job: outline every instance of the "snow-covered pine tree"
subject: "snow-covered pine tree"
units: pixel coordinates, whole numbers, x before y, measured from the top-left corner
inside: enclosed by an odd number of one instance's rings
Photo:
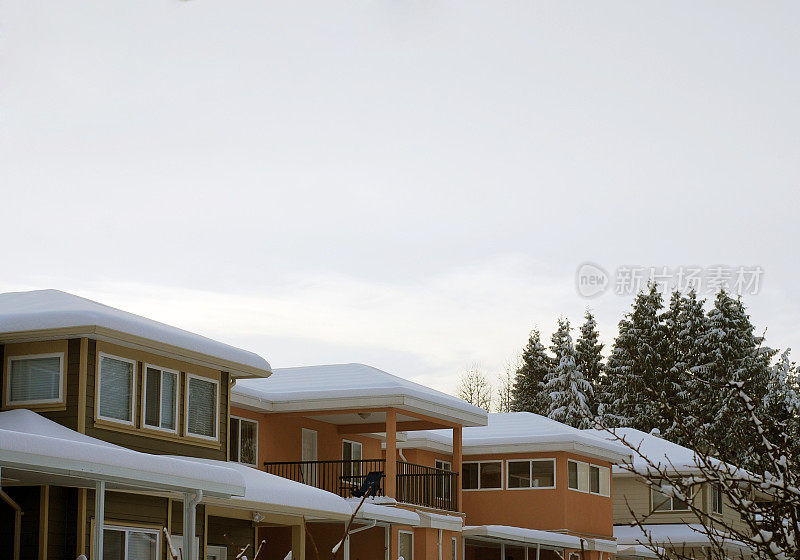
[[[552,365],[552,359],[547,355],[545,347],[542,345],[539,331],[535,329],[531,331],[527,345],[523,351],[521,358],[521,364],[516,372],[513,389],[512,400],[512,411],[530,412],[542,415],[547,415],[549,403],[543,392],[545,378]]]
[[[610,354],[602,384],[601,406],[598,413],[605,425],[633,427],[648,432],[658,426],[658,400],[665,397],[663,386],[666,356],[666,336],[662,321],[663,299],[656,284],[651,281],[646,290],[637,294],[631,310],[619,323],[619,332]]]
[[[544,391],[549,398],[549,407],[547,416],[552,419],[579,428],[589,427],[589,402],[593,395],[592,385],[586,380],[576,364],[576,357],[575,350],[570,333],[570,325],[568,319],[559,319],[558,328],[553,335],[551,350],[555,356],[557,364],[547,375]]]
[[[585,321],[580,328],[580,334],[575,344],[576,358],[576,363],[583,376],[592,386],[593,392],[599,388],[604,367],[602,354],[603,344],[599,342],[599,335],[596,321],[592,313],[587,309],[585,316]],[[597,412],[597,404],[594,397],[590,399],[589,408],[594,416]]]
[[[744,466],[748,465],[754,458],[748,456],[748,449],[752,449],[753,439],[758,436],[747,428],[747,415],[730,382],[741,383],[744,391],[757,403],[762,403],[767,394],[772,375],[770,363],[775,351],[761,346],[763,339],[754,333],[754,327],[740,299],[735,299],[722,289],[716,296],[713,308],[708,311],[708,331],[701,341],[709,360],[702,386],[702,399],[699,404],[702,408],[698,410],[701,422],[697,435],[716,449],[721,459]]]

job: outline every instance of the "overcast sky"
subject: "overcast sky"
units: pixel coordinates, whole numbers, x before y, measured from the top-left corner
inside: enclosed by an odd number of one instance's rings
[[[6,0],[0,9],[0,172],[1,290],[60,288],[254,350],[279,366],[358,361],[452,392],[462,369],[474,362],[493,374],[518,353],[535,325],[549,338],[560,313],[578,323],[588,304],[595,311],[607,342],[632,298],[607,292],[589,301],[576,293],[575,269],[588,260],[612,273],[620,266],[743,265],[763,267],[759,293],[744,297],[758,326],[768,326],[772,346],[800,345],[797,237],[800,166],[800,6],[795,2],[611,2],[393,1],[138,0],[134,2]]]

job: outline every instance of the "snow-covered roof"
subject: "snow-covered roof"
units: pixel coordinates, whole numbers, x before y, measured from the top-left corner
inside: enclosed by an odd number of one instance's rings
[[[4,467],[4,476],[16,477],[30,472],[75,479],[76,484],[101,480],[121,487],[174,491],[200,490],[209,495],[224,497],[243,494],[245,490],[244,479],[236,470],[222,466],[201,465],[181,458],[154,455],[131,450],[81,434],[26,409],[0,412],[0,466]]]
[[[420,520],[420,526],[451,531],[455,532],[459,532],[463,529],[464,520],[461,516],[435,513],[423,510],[417,510]]]
[[[352,363],[275,369],[269,379],[253,379],[239,381],[233,389],[232,399],[234,403],[263,411],[280,412],[349,410],[359,408],[393,407],[469,426],[486,425],[486,412],[457,398],[364,364]]]
[[[634,447],[639,449],[640,453],[654,464],[670,472],[690,474],[699,472],[699,462],[695,453],[692,449],[671,442],[657,435],[647,433],[631,428],[614,428],[614,433],[617,437],[622,438]],[[646,460],[632,451],[632,462],[628,462],[637,473],[646,473],[652,469],[648,465]],[[615,436],[605,431],[592,429],[585,432],[597,435],[609,441],[622,445]],[[614,467],[614,474],[624,475],[633,473],[627,468],[619,465]]]
[[[544,547],[580,550],[582,539],[576,536],[553,532],[519,527],[500,525],[481,525],[479,526],[465,526],[462,531],[462,536],[482,539],[508,542],[520,545],[540,545]],[[610,540],[589,538],[584,540],[584,548],[588,550],[597,550],[603,552],[616,553],[617,548],[614,542]]]
[[[615,555],[616,558],[630,558],[655,559],[661,557],[648,547],[643,545],[628,545],[626,546],[618,545],[616,554]]]
[[[646,524],[645,527],[654,545],[678,549],[685,548],[707,547],[711,539],[703,532],[702,524],[689,524],[675,523],[673,524]],[[649,545],[648,537],[638,526],[620,525],[614,525],[614,535],[617,540],[618,547],[629,545]],[[746,545],[742,542],[729,539],[723,539],[725,548],[738,551],[747,549]]]
[[[285,513],[332,520],[342,520],[351,518],[352,511],[348,503],[342,498],[330,492],[261,471],[255,468],[237,463],[198,458],[186,458],[187,462],[212,468],[226,467],[234,470],[242,476],[245,486],[243,495],[234,497],[229,500],[216,500],[223,505],[244,508],[262,512]]]
[[[271,370],[269,363],[259,355],[203,336],[58,290],[39,290],[24,292],[0,293],[0,340],[12,338],[11,334],[58,330],[70,336],[84,335],[129,345],[137,341],[151,351],[149,342],[166,347],[170,353],[188,361],[228,370],[235,374],[251,376],[267,376]]]
[[[553,451],[569,451],[591,457],[617,462],[629,459],[630,451],[621,444],[609,441],[585,430],[580,430],[536,414],[524,412],[494,413],[488,415],[488,426],[464,428],[462,436],[463,455],[491,454],[496,453]],[[449,430],[432,430],[430,431],[409,432],[405,442],[398,443],[398,447],[417,448],[421,447],[448,452],[452,450],[452,436]]]
[[[358,507],[358,513],[355,518],[361,521],[368,520],[372,520],[382,523],[417,526],[420,524],[420,516],[416,513],[399,507],[395,507],[386,503],[382,503],[371,496],[361,504],[361,498],[347,498],[346,501],[354,513]]]

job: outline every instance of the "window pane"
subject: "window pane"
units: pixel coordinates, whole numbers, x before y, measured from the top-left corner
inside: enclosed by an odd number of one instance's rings
[[[533,487],[553,487],[555,481],[554,462],[549,460],[545,461],[532,461],[532,483]]]
[[[140,532],[130,532],[128,535],[128,555],[127,560],[157,560],[156,554],[158,537],[158,533]]]
[[[198,378],[190,377],[188,385],[188,408],[187,429],[189,433],[209,437],[216,437],[217,411],[217,388],[215,383]]]
[[[161,371],[148,367],[146,371],[145,396],[145,425],[152,426],[158,427],[160,418],[161,378]]]
[[[257,425],[255,422],[245,421],[241,421],[241,457],[240,462],[255,465],[257,461],[257,448],[256,429]]]
[[[240,461],[239,439],[239,419],[235,418],[230,418],[229,425],[229,439],[230,459],[233,461]]]
[[[611,496],[611,472],[610,468],[606,467],[600,467],[600,494],[606,496]]]
[[[672,509],[676,511],[681,511],[688,510],[689,508],[688,504],[685,502],[677,498],[672,497]]]
[[[491,488],[501,488],[501,462],[491,462],[489,463],[480,463],[480,489]]]
[[[103,533],[103,560],[125,560],[124,554],[125,548],[125,533],[122,531],[105,529]]]
[[[399,556],[406,560],[412,560],[413,556],[413,535],[410,533],[399,533]]]
[[[530,461],[510,461],[508,464],[508,488],[528,488],[531,486],[530,471]]]
[[[568,460],[568,484],[569,488],[574,489],[578,489],[578,467],[577,463]]]
[[[162,372],[161,402],[161,427],[165,429],[175,430],[177,423],[176,405],[177,381],[177,374],[169,372]]]
[[[61,357],[49,357],[22,359],[12,359],[10,371],[10,389],[9,402],[20,402],[38,400],[58,400],[60,391],[60,371]]]
[[[100,365],[100,405],[99,412],[101,416],[129,422],[132,421],[132,403],[133,363],[103,356]]]
[[[712,511],[715,513],[721,514],[723,509],[722,493],[718,485],[712,485]]]
[[[578,490],[588,492],[589,488],[589,465],[586,463],[577,462],[578,476]]]
[[[464,463],[462,466],[462,489],[478,489],[478,463]]]
[[[599,468],[595,466],[591,466],[589,471],[590,479],[590,492],[595,493],[600,493],[600,475]]]
[[[654,489],[651,489],[652,508],[653,511],[667,511],[671,510],[671,503],[670,497]]]

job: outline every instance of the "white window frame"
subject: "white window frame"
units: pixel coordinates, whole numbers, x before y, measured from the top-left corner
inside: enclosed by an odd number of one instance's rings
[[[611,493],[611,471],[610,467],[607,467],[590,463],[589,470],[589,493],[595,495],[606,497],[610,497]],[[599,491],[594,493],[591,489],[591,468],[597,468],[599,473],[599,478],[598,482],[599,486]],[[607,472],[608,480],[608,492],[604,493],[602,489],[602,474],[604,471]]]
[[[598,496],[607,497],[611,497],[611,473],[610,468],[592,463],[575,459],[567,458],[567,489],[573,491]],[[573,463],[577,465],[586,465],[586,490],[580,490],[580,479],[578,480],[579,488],[573,488],[569,486],[569,463]],[[591,470],[593,467],[598,469],[601,474],[604,469],[608,471],[609,483],[609,493],[602,493],[602,480],[600,480],[600,492],[593,492],[591,489]]]
[[[154,534],[156,537],[156,558],[161,558],[161,530],[154,528],[133,527],[107,524],[103,526],[103,531],[111,530],[125,533],[125,542],[124,556],[126,560],[128,559],[129,533],[143,533]]]
[[[179,422],[180,418],[179,411],[181,380],[181,376],[179,371],[171,368],[164,367],[150,363],[144,363],[142,376],[143,382],[141,419],[142,417],[142,427],[146,429],[161,431],[163,432],[177,434],[179,429]],[[147,387],[148,377],[147,372],[148,368],[155,369],[160,371],[163,385],[163,376],[164,372],[176,375],[175,394],[174,408],[175,414],[175,429],[162,428],[161,426],[153,426],[146,423],[147,397]],[[160,394],[159,396],[159,424],[161,420]]]
[[[210,441],[219,441],[220,405],[220,382],[216,379],[192,373],[187,373],[186,376],[184,416],[185,420],[184,425],[184,433],[185,437],[200,439]],[[215,411],[216,409],[215,434],[213,437],[189,432],[189,384],[191,378],[194,378],[215,384],[217,388],[216,392],[216,396]]]
[[[6,383],[4,395],[4,405],[9,406],[49,404],[59,404],[64,402],[64,372],[65,354],[62,352],[54,352],[52,353],[46,353],[9,356],[7,361],[6,376]],[[52,358],[59,357],[59,394],[57,399],[49,399],[11,400],[11,365],[13,361],[18,361],[30,359],[47,358]]]
[[[721,489],[718,484],[711,483],[709,490],[709,501],[710,499],[709,510],[712,515],[719,516],[723,514],[724,504],[724,497]],[[720,509],[718,510],[714,509],[716,508],[715,491],[719,497],[719,501]],[[685,510],[678,510],[681,511],[687,511]]]
[[[398,533],[398,554],[399,556],[400,540],[400,535],[406,534],[411,536],[411,558],[404,558],[404,560],[414,560],[414,531],[400,530]]]
[[[477,491],[497,491],[505,489],[504,460],[484,460],[482,461],[470,461],[462,462],[462,472],[463,470],[463,465],[470,464],[478,464],[478,488],[474,489],[468,489],[463,487],[463,480],[462,483],[462,491],[470,492]],[[481,469],[480,465],[487,463],[500,463],[500,476],[501,478],[499,487],[481,488]]]
[[[514,491],[519,490],[547,490],[555,489],[557,484],[556,462],[556,458],[527,458],[525,459],[510,459],[506,460],[506,489]],[[532,461],[545,462],[551,462],[553,466],[553,485],[545,487],[544,486],[512,487],[508,486],[508,482],[510,479],[510,475],[509,471],[511,463],[523,463],[527,462],[529,466],[529,476],[532,484]]]
[[[96,387],[95,403],[96,415],[97,419],[118,424],[130,426],[135,426],[136,416],[136,404],[138,361],[133,359],[123,357],[103,352],[98,352],[98,357],[96,367],[96,379],[95,383]],[[131,400],[131,421],[120,420],[116,418],[103,416],[101,412],[102,359],[105,357],[132,364],[133,366],[132,377]]]
[[[687,503],[686,509],[674,509],[674,497],[660,492],[653,486],[649,486],[649,490],[650,510],[651,514],[668,513],[683,513],[690,512],[692,507]],[[654,492],[662,495],[667,498],[670,508],[668,509],[662,509],[656,510],[653,498],[653,494]]]
[[[236,458],[231,457],[231,460],[238,463],[249,466],[257,467],[258,461],[259,426],[260,422],[249,418],[239,416],[231,415],[229,419],[236,419],[239,423],[239,428],[237,434],[237,439],[238,457]],[[255,445],[256,443],[255,451],[256,463],[248,463],[241,461],[242,450],[241,441],[241,423],[242,421],[256,424],[255,437]]]

